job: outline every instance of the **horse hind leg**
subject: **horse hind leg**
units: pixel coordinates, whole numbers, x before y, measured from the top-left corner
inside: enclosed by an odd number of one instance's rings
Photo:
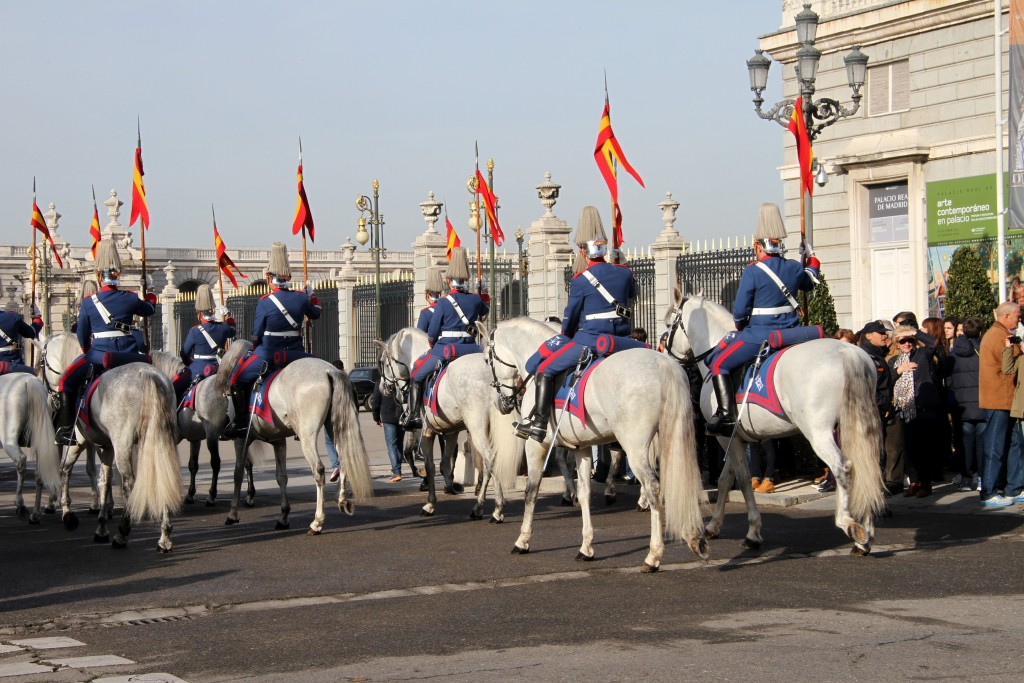
[[[595,557],[593,546],[593,527],[590,507],[591,485],[589,477],[581,477],[578,481],[578,497],[580,505],[582,518],[582,542],[578,553],[576,557],[577,561],[592,561]],[[592,449],[586,448],[577,451],[577,471],[584,472],[591,472],[592,462]],[[543,461],[539,467],[543,468]]]
[[[219,439],[217,435],[212,435],[206,439],[207,448],[210,454],[211,482],[206,501],[206,507],[215,507],[218,488],[219,473],[221,468],[221,460],[219,452]]]
[[[236,524],[240,521],[238,513],[242,482],[245,475],[246,467],[251,473],[251,463],[248,457],[248,445],[245,439],[237,439],[233,441],[235,449],[235,464],[233,480],[232,498],[229,511],[224,525],[231,525]]]
[[[525,554],[529,552],[529,545],[532,535],[533,518],[541,481],[546,450],[542,445],[530,439],[526,446],[527,481],[524,493],[524,505],[523,518],[519,535],[512,550],[512,554]],[[589,482],[585,485],[589,494]]]
[[[287,488],[288,478],[286,458],[286,442],[282,440],[274,443],[273,447],[275,456],[276,466],[276,479],[279,486],[281,498],[281,513],[275,524],[275,530],[284,530],[289,528],[290,503],[287,494]]]
[[[97,543],[107,543],[109,540],[109,533],[107,529],[107,524],[110,514],[110,509],[108,506],[108,500],[112,495],[110,484],[110,478],[112,474],[111,467],[104,463],[99,469],[99,475],[97,484],[97,488],[99,493],[98,499],[97,526],[95,531],[93,540]]]
[[[189,504],[193,504],[196,491],[196,478],[199,468],[198,464],[200,445],[199,441],[189,441],[190,453],[188,463],[188,469],[190,477],[190,482],[184,499],[184,503]]]
[[[873,524],[869,521],[863,524],[853,518],[849,509],[849,488],[851,484],[850,467],[836,443],[833,433],[829,431],[826,435],[817,434],[809,441],[816,454],[828,465],[836,480],[836,500],[835,525],[855,543],[851,553],[857,555],[867,555],[870,551],[870,547],[873,535]]]
[[[131,530],[131,519],[128,508],[128,503],[135,484],[135,473],[133,469],[130,455],[119,459],[115,453],[115,458],[120,461],[118,465],[118,470],[120,474],[122,497],[125,505],[118,525],[118,529],[111,542],[111,547],[115,549],[122,549],[126,547]]]
[[[99,477],[97,469],[97,449],[93,446],[85,446],[86,456],[85,470],[91,486],[91,495],[89,511],[89,515],[98,515],[99,511],[99,500],[100,496],[99,487]],[[75,453],[76,460],[80,450]]]
[[[171,552],[173,545],[171,538],[171,534],[173,530],[173,526],[170,520],[170,516],[168,510],[163,510],[161,522],[161,534],[158,543],[158,552],[165,554]]]

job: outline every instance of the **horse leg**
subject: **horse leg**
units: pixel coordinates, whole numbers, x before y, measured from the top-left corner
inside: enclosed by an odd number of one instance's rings
[[[233,480],[233,488],[231,504],[228,515],[225,521],[225,525],[233,525],[240,521],[238,512],[241,487],[245,470],[247,465],[251,472],[251,466],[248,462],[247,444],[245,439],[235,439],[234,442],[236,456]]]
[[[457,457],[458,445],[458,433],[454,433],[452,438],[445,438],[445,447],[442,453],[440,468],[445,486],[444,487],[445,493],[451,495],[461,494],[465,491],[463,485],[454,481],[454,464]]]
[[[660,492],[660,482],[653,470],[646,445],[639,450],[637,446],[630,444],[630,448],[625,453],[628,462],[633,474],[641,484],[641,499],[646,494],[650,507],[651,535],[648,553],[641,568],[642,573],[651,573],[659,570],[665,552],[664,535],[664,507]],[[639,459],[633,456],[638,452],[642,455]]]
[[[729,454],[732,470],[737,478],[747,509],[748,531],[741,545],[746,549],[759,549],[762,543],[761,524],[761,517],[756,502],[751,481],[751,476],[745,452],[745,443],[737,439],[733,439]],[[724,497],[729,496],[726,488]]]
[[[158,551],[162,553],[167,553],[171,552],[173,545],[171,538],[171,534],[173,530],[173,526],[170,520],[170,516],[168,511],[164,510],[161,521],[161,534],[158,543]]]
[[[539,492],[543,471],[546,448],[535,441],[529,440],[526,446],[527,478],[526,488],[524,494],[524,510],[520,533],[511,552],[515,554],[525,554],[529,552],[529,544],[532,534],[532,525],[535,505]]]
[[[105,449],[99,455],[101,463],[97,485],[99,494],[98,507],[97,527],[94,533],[94,543],[106,543],[109,539],[109,533],[106,526],[110,515],[108,504],[108,498],[112,496],[110,484],[111,469],[107,462],[110,456]]]
[[[245,470],[247,476],[248,484],[247,495],[245,501],[245,505],[248,507],[255,507],[255,496],[256,490],[253,475],[253,462],[251,457],[247,454],[244,462]]]
[[[433,516],[435,512],[436,502],[435,469],[433,457],[433,452],[434,434],[425,428],[421,434],[420,447],[423,458],[424,467],[426,474],[424,482],[427,486],[428,500],[421,510],[420,516]],[[423,448],[426,444],[427,448]]]
[[[134,486],[135,475],[132,465],[130,455],[122,455],[123,451],[119,451],[115,456],[118,461],[118,470],[120,474],[122,496],[124,503],[124,509],[118,526],[118,530],[111,542],[111,548],[122,549],[126,547],[131,528],[131,520],[128,510],[127,502]]]
[[[564,491],[561,498],[560,505],[564,507],[572,507],[578,499],[578,495],[577,486],[571,468],[569,467],[567,451],[563,449],[558,449],[555,454],[556,463],[563,477],[564,483]]]
[[[221,460],[219,452],[219,439],[217,435],[209,435],[206,440],[207,447],[210,454],[210,462],[212,478],[210,487],[208,491],[208,497],[206,503],[206,507],[214,507],[216,502],[219,474],[221,467]]]
[[[581,477],[578,482],[578,498],[582,514],[582,542],[576,558],[579,561],[591,561],[595,558],[592,544],[593,538],[593,529],[590,506],[591,488],[591,477]],[[592,467],[592,449],[585,448],[576,451],[577,471],[590,472]]]
[[[62,510],[62,522],[66,530],[71,531],[78,527],[79,521],[76,514],[71,510],[70,487],[70,476],[74,465],[81,451],[79,447],[65,449],[61,464],[61,479],[60,502]],[[96,488],[94,483],[93,490],[95,496]]]
[[[308,433],[300,438],[300,444],[303,454],[311,468],[316,490],[316,507],[313,520],[310,525],[307,535],[318,535],[322,532],[325,519],[324,496],[325,470],[317,450],[316,440],[319,430],[314,430],[312,434]],[[339,490],[339,503],[343,495]],[[344,489],[343,482],[340,489]]]
[[[847,535],[856,544],[851,552],[856,555],[867,555],[870,551],[870,547],[873,536],[873,524],[870,519],[865,523],[860,523],[851,516],[849,508],[849,490],[851,479],[849,466],[835,442],[835,438],[832,432],[816,431],[808,441],[815,452],[829,467],[836,480],[836,502],[835,525]]]
[[[615,484],[615,479],[622,467],[623,451],[618,449],[609,449],[610,462],[605,482],[605,502],[609,507],[615,503],[617,498]]]
[[[97,515],[99,511],[99,488],[97,466],[97,456],[96,447],[90,445],[85,447],[86,451],[86,460],[85,469],[92,489],[89,512],[90,515]],[[76,451],[75,457],[77,460],[78,454]]]
[[[17,516],[25,522],[29,517],[27,509],[24,505],[23,496],[24,477],[27,467],[27,457],[18,447],[16,438],[14,439],[6,439],[3,444],[4,450],[15,464],[17,479],[15,497],[15,507]]]
[[[290,524],[289,520],[290,510],[290,506],[287,495],[287,487],[288,477],[286,461],[286,443],[283,439],[273,443],[276,465],[276,479],[280,489],[281,499],[281,513],[275,525],[275,530],[281,530],[288,529]]]
[[[190,483],[185,497],[184,498],[184,503],[189,504],[193,504],[196,490],[196,477],[198,470],[198,463],[200,447],[200,442],[196,441],[189,441],[190,453],[188,463],[188,469],[190,477]]]

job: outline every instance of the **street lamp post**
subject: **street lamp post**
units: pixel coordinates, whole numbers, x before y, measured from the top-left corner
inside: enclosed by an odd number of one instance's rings
[[[829,98],[814,99],[816,72],[822,53],[815,46],[815,38],[820,16],[811,10],[811,4],[804,4],[803,9],[795,18],[797,41],[801,46],[796,53],[796,71],[802,102],[802,114],[809,139],[812,143],[821,131],[841,119],[854,115],[859,109],[862,96],[860,91],[864,84],[868,58],[856,45],[844,59],[853,105],[851,109],[845,109],[837,100]],[[761,95],[766,86],[771,59],[763,54],[763,50],[757,49],[754,56],[747,63],[755,110],[760,118],[777,122],[784,128],[788,127],[796,101],[789,99],[780,101],[767,112],[762,111],[763,99]],[[800,190],[804,201],[801,206],[802,220],[801,231],[804,239],[810,240],[812,233],[812,206],[811,195]],[[827,179],[827,174],[819,163],[816,169],[816,181],[822,186]]]
[[[370,251],[373,253],[375,266],[375,290],[377,311],[376,320],[376,334],[378,339],[383,339],[382,303],[381,294],[381,260],[386,258],[386,249],[383,245],[384,216],[379,211],[379,181],[375,178],[372,185],[373,189],[373,199],[361,194],[356,200],[355,205],[360,214],[356,239],[362,246],[371,241]],[[366,230],[369,223],[370,231]]]
[[[524,315],[523,267],[523,254],[522,250],[524,237],[525,235],[521,228],[517,226],[515,237],[517,243],[518,257],[518,292],[519,296],[518,315]]]

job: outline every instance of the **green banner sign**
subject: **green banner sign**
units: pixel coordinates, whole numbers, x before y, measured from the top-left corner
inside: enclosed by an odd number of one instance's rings
[[[997,236],[995,174],[941,181],[929,182],[926,187],[927,215],[927,245],[961,244]],[[1004,190],[1008,191],[1009,174],[1004,174],[1007,184]],[[1007,227],[1007,236],[1011,231]]]

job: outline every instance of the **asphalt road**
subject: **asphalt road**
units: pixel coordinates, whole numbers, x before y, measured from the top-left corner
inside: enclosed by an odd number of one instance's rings
[[[363,423],[376,476],[377,497],[358,505],[353,518],[331,508],[323,535],[308,537],[314,497],[302,458],[289,458],[292,525],[288,531],[273,530],[279,502],[272,471],[259,470],[257,507],[241,510],[242,524],[226,527],[228,485],[222,480],[217,506],[189,505],[175,521],[173,554],[156,553],[157,526],[137,525],[124,551],[92,543],[93,519],[83,515],[81,528],[67,533],[54,515],[31,527],[13,515],[13,472],[6,462],[0,470],[0,681],[130,680],[127,676],[162,672],[186,681],[376,681],[407,680],[502,681],[524,676],[537,681],[610,681],[643,679],[681,681],[1021,680],[1024,600],[1024,513],[1016,509],[982,511],[974,496],[940,487],[931,499],[893,499],[893,517],[879,520],[873,555],[852,558],[848,540],[833,525],[831,496],[789,508],[763,507],[765,544],[759,553],[739,548],[747,526],[742,506],[730,504],[722,539],[711,542],[712,561],[701,562],[679,543],[669,547],[661,573],[640,575],[649,533],[648,514],[633,511],[638,489],[627,486],[611,508],[594,495],[596,562],[575,562],[580,535],[579,509],[559,507],[557,493],[542,497],[529,556],[510,555],[521,519],[521,499],[512,500],[503,526],[468,520],[471,496],[441,496],[436,517],[419,517],[423,496],[413,478],[389,485],[379,431],[364,414]],[[70,637],[83,645],[45,649],[36,637]],[[68,657],[116,655],[125,661],[96,667]],[[34,673],[11,675],[20,667],[41,667]],[[79,508],[88,500],[76,489]]]

